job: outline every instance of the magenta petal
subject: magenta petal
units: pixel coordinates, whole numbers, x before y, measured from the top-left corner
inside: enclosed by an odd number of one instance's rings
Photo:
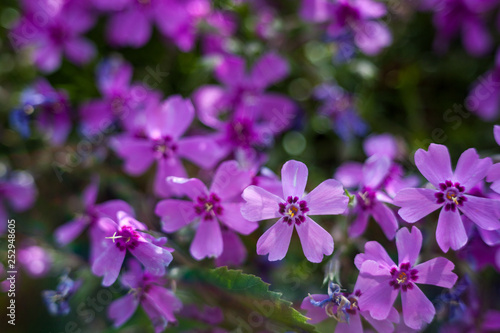
[[[252,222],[245,219],[242,215],[240,210],[243,205],[240,203],[222,203],[223,213],[219,217],[220,221],[230,228],[234,230],[243,235],[247,235],[253,232],[258,226],[257,222]]]
[[[119,200],[110,200],[94,206],[94,209],[103,217],[116,218],[118,211],[123,211],[129,215],[134,215],[133,209],[125,201]]]
[[[381,183],[387,176],[391,166],[391,162],[389,158],[385,156],[374,155],[367,160],[363,167],[363,184],[367,187],[374,189],[379,187]]]
[[[355,258],[355,263],[356,267],[360,270],[363,264],[366,260],[370,260],[378,262],[385,265],[388,268],[395,266],[394,262],[389,256],[384,248],[378,242],[374,241],[370,241],[365,244],[365,253],[359,253]]]
[[[313,190],[304,197],[304,199],[307,203],[309,210],[308,215],[335,215],[344,213],[347,208],[349,199],[345,194],[343,187],[337,180],[329,179],[321,183]]]
[[[139,303],[137,298],[134,294],[130,293],[118,299],[117,299],[110,304],[107,310],[108,317],[113,321],[113,327],[117,328],[124,324],[135,312]]]
[[[336,324],[335,333],[364,333],[360,315],[359,316],[359,312],[355,313],[357,314],[351,314],[350,317],[349,323],[340,322]]]
[[[73,62],[77,64],[84,64],[90,61],[94,56],[96,52],[95,45],[88,40],[83,38],[74,38],[65,44],[65,51],[68,58]]]
[[[456,274],[452,272],[455,266],[451,261],[447,259],[442,257],[438,257],[425,262],[415,266],[414,268],[418,271],[418,278],[416,282],[420,284],[427,284],[434,285],[446,288],[450,288],[454,286],[458,278]]]
[[[223,243],[221,231],[219,224],[219,222],[215,220],[207,221],[202,220],[199,224],[194,238],[192,242],[190,247],[190,251],[192,255],[196,260],[200,260],[206,257],[212,257],[216,258],[221,255],[223,248]]]
[[[334,176],[334,178],[341,182],[344,186],[349,188],[352,187],[357,187],[360,183],[361,176],[363,171],[363,164],[356,162],[346,162],[341,165],[337,170]]]
[[[124,135],[119,135],[112,138],[110,144],[117,154],[119,156],[125,160],[124,168],[126,172],[132,175],[139,175],[145,172],[155,160],[153,148],[151,142],[148,140],[131,137]]]
[[[83,193],[83,202],[85,207],[88,207],[92,205],[96,202],[98,193],[99,185],[99,181],[98,177],[95,177],[92,181],[85,189]]]
[[[224,111],[223,103],[225,98],[227,94],[226,90],[218,86],[209,85],[205,85],[196,90],[193,96],[193,101],[197,110],[200,121],[204,123],[204,124],[213,128],[218,128],[222,125],[222,121],[218,118]]]
[[[398,251],[399,264],[409,262],[412,267],[417,260],[422,246],[422,234],[417,227],[413,226],[411,232],[406,228],[402,228],[397,232],[396,237],[396,243]]]
[[[394,322],[399,322],[399,313],[393,308],[392,308],[388,318],[385,320],[376,320],[371,317],[368,312],[361,312],[361,314],[370,324],[378,333],[393,333],[394,331]],[[398,320],[393,320],[396,319]]]
[[[81,217],[73,220],[59,227],[55,230],[54,235],[56,240],[59,245],[64,246],[70,243],[80,235],[87,225],[85,217]]]
[[[307,21],[316,22],[321,22],[325,21],[329,19],[331,14],[329,10],[331,3],[327,0],[304,0],[300,9],[300,14],[303,19]]]
[[[489,34],[488,30],[481,20],[477,19],[471,17],[471,18],[466,19],[462,22],[463,26],[463,40],[465,49],[472,55],[477,56],[483,55],[491,49],[492,42],[492,38]]]
[[[110,240],[104,240],[109,242],[107,246],[103,248],[103,252],[97,257],[93,263],[92,268],[92,272],[97,276],[103,276],[102,285],[106,287],[111,285],[115,282],[118,277],[122,265],[125,257],[126,251],[122,251],[116,247],[114,243]]]
[[[451,165],[450,155],[446,146],[437,144],[430,144],[428,151],[419,148],[415,154],[415,164],[424,177],[437,188],[439,188],[439,184],[447,180],[451,180],[453,175]]]
[[[372,214],[375,221],[379,224],[387,238],[390,240],[394,238],[395,235],[398,228],[398,222],[394,213],[391,209],[381,202],[378,201],[374,203],[372,210]]]
[[[485,315],[483,320],[482,329],[488,331],[494,332],[498,332],[499,329],[500,331],[500,311],[492,310],[488,310]]]
[[[485,230],[481,228],[477,228],[478,231],[482,240],[488,245],[491,246],[499,245],[500,243],[500,229],[496,230]]]
[[[415,188],[407,188],[398,192],[394,199],[393,203],[398,206],[401,207],[398,212],[402,219],[410,223],[416,222],[441,207],[443,204],[437,204],[435,194],[437,191],[429,189]]]
[[[439,216],[438,223],[436,231],[436,240],[442,251],[446,253],[450,247],[454,250],[457,250],[461,248],[466,244],[468,239],[462,220],[458,211],[453,212],[442,209]]]
[[[156,195],[163,197],[167,197],[173,194],[179,194],[175,192],[175,187],[171,187],[169,182],[167,182],[167,177],[176,177],[183,178],[187,177],[187,174],[182,163],[178,158],[173,157],[167,159],[163,158],[159,159],[157,165],[157,169],[155,177],[154,186],[154,191]]]
[[[376,155],[385,156],[392,160],[397,157],[398,151],[398,145],[396,140],[393,135],[387,134],[381,134],[379,135],[372,135],[366,139],[363,144],[363,148],[367,156],[372,157],[370,156]]]
[[[225,56],[222,60],[217,66],[215,70],[215,76],[217,80],[223,83],[228,86],[236,86],[240,84],[244,80],[245,76],[245,62],[242,58],[235,56]]]
[[[288,75],[289,71],[288,64],[285,59],[274,53],[270,52],[260,57],[254,65],[252,69],[250,74],[250,78],[254,86],[260,89],[264,89],[269,86],[284,79]]]
[[[33,51],[34,62],[40,70],[47,73],[52,72],[60,67],[61,61],[61,50],[55,46],[50,44],[44,45],[37,49]]]
[[[320,322],[328,318],[329,318],[324,308],[315,306],[311,303],[311,298],[318,302],[322,301],[328,298],[329,296],[325,294],[314,294],[304,298],[301,304],[300,308],[307,311],[306,317],[310,318],[307,323],[315,324]]]
[[[281,173],[282,177],[282,181],[283,191],[285,197],[291,196],[294,197],[296,196],[300,198],[303,196],[305,189],[307,181],[308,175],[308,171],[307,167],[304,163],[293,160],[290,160],[283,165]]]
[[[168,98],[161,106],[158,110],[154,110],[151,121],[148,124],[148,134],[153,138],[158,138],[168,136],[173,139],[177,139],[187,130],[194,118],[195,112],[191,101],[184,99],[181,96],[175,95]]]
[[[293,225],[289,225],[280,219],[260,237],[257,243],[257,254],[262,255],[269,254],[268,259],[270,261],[274,261],[283,259],[287,253],[293,231]]]
[[[493,164],[488,171],[487,178],[486,180],[489,182],[492,182],[500,180],[500,163],[495,163],[497,164]],[[496,192],[498,192],[497,190]]]
[[[359,48],[362,52],[368,55],[375,55],[379,53],[382,49],[390,45],[392,41],[392,36],[387,26],[383,23],[375,21],[366,21],[355,31],[355,43]]]
[[[486,198],[477,197],[469,195],[465,195],[467,199],[460,208],[461,212],[481,228],[487,230],[495,230],[500,229],[500,201],[492,199]]]
[[[167,181],[174,192],[179,196],[186,196],[195,201],[199,196],[203,196],[208,195],[208,190],[202,181],[198,179],[194,178],[168,177]]]
[[[216,266],[237,266],[235,267],[241,266],[244,262],[247,256],[247,251],[245,246],[238,235],[234,232],[228,229],[226,230],[222,230],[223,248],[223,252],[215,261]]]
[[[176,319],[173,313],[179,311],[182,307],[182,302],[177,298],[173,292],[162,287],[154,285],[151,285],[147,293],[145,293],[145,297],[153,304],[154,304],[159,313],[170,322],[175,322]]]
[[[243,192],[242,196],[246,203],[241,208],[242,217],[250,221],[259,221],[279,217],[281,216],[279,212],[279,204],[284,200],[262,188],[253,185],[246,188]]]
[[[216,137],[212,136],[192,136],[190,137],[182,138],[177,142],[178,150],[178,154],[182,157],[187,159],[204,169],[212,169],[227,153],[227,149],[221,146],[217,142]]]
[[[242,169],[235,160],[222,162],[215,173],[209,192],[215,193],[223,200],[231,199],[235,197],[240,197],[244,189],[252,183],[252,175],[251,171]]]
[[[144,265],[146,271],[153,275],[159,276],[163,276],[165,273],[165,267],[169,265],[173,258],[171,253],[166,249],[148,242],[141,242],[134,248],[129,251]]]
[[[495,125],[494,128],[494,136],[495,140],[499,146],[500,144],[500,125]]]
[[[389,282],[391,278],[389,271],[385,268],[381,269],[386,273],[378,272],[381,270],[377,262],[370,260],[363,263],[360,273],[365,272],[374,273],[374,278],[368,277],[364,278],[371,287],[361,291],[362,293],[359,299],[359,307],[365,311],[369,311],[372,317],[377,320],[385,320],[389,315],[399,291],[390,286]]]
[[[366,229],[370,215],[368,212],[360,209],[356,217],[350,225],[348,231],[350,237],[358,237],[362,235]]]
[[[306,221],[299,225],[295,225],[298,234],[302,245],[303,251],[307,259],[311,262],[318,263],[323,260],[323,255],[329,256],[333,252],[334,246],[332,235],[324,229],[313,220],[306,215]]]
[[[109,20],[106,33],[107,37],[111,44],[121,46],[129,45],[133,47],[139,47],[145,44],[151,36],[151,24],[141,10],[131,9],[128,10],[119,12],[114,14]]]
[[[474,148],[471,148],[462,153],[458,161],[452,181],[457,181],[463,186],[467,189],[469,189],[476,185],[480,181],[484,179],[486,175],[492,164],[491,158],[480,159],[479,156]]]
[[[414,285],[414,288],[401,293],[402,304],[403,312],[403,316],[405,324],[411,328],[419,330],[424,326],[424,323],[431,323],[434,317],[435,313],[435,309],[432,303],[418,287]]]
[[[194,209],[194,205],[192,202],[180,200],[169,199],[163,200],[158,203],[155,209],[155,214],[161,217],[162,231],[169,233],[174,232],[184,227],[196,218],[196,213]]]

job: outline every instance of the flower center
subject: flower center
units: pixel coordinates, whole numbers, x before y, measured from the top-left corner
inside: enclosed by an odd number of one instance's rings
[[[357,201],[360,206],[363,210],[366,210],[371,209],[375,201],[375,197],[376,197],[375,191],[367,187],[363,187],[356,195]]]
[[[305,221],[305,214],[310,210],[307,206],[307,202],[303,200],[299,202],[299,198],[295,197],[289,196],[285,203],[279,203],[279,211],[283,218],[283,222],[287,223],[291,226],[293,222],[294,224],[299,225]]]
[[[132,227],[128,226],[123,226],[120,230],[116,232],[110,237],[104,237],[107,239],[111,239],[122,252],[127,249],[131,250],[135,248],[138,244],[139,235]]]
[[[171,137],[167,136],[164,137],[159,139],[155,139],[153,145],[153,149],[155,153],[157,159],[164,158],[168,158],[172,156],[177,150],[177,146],[173,141]]]
[[[229,123],[227,129],[227,134],[228,140],[232,143],[237,146],[250,147],[255,140],[255,134],[253,130],[253,124],[251,120],[247,119],[238,119]]]
[[[414,269],[410,269],[410,265],[407,261],[406,263],[401,263],[399,267],[394,267],[390,270],[392,278],[389,283],[395,290],[400,288],[405,292],[409,289],[413,289],[414,285],[413,284],[414,281],[417,281],[418,277],[418,270]]]
[[[195,204],[194,208],[197,215],[201,216],[204,221],[210,221],[214,219],[214,217],[222,215],[223,211],[223,208],[220,203],[220,199],[215,193],[211,193],[208,196],[204,195],[198,197]]]
[[[445,211],[451,211],[455,212],[457,206],[463,206],[463,202],[467,201],[467,198],[463,194],[465,190],[464,186],[461,186],[459,182],[453,183],[449,180],[448,180],[443,183],[440,183],[439,186],[441,192],[437,192],[435,195],[436,199],[436,203],[440,204],[444,204]]]

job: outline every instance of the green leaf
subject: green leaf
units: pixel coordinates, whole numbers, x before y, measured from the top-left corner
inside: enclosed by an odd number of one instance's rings
[[[225,316],[224,326],[229,329],[237,329],[232,332],[257,332],[262,331],[283,332],[287,331],[300,332],[316,332],[315,327],[307,323],[307,317],[303,315],[292,307],[292,303],[281,298],[281,293],[270,291],[269,284],[264,282],[261,278],[250,274],[246,274],[239,270],[231,270],[226,267],[207,270],[195,269],[187,270],[183,275],[183,281],[192,284],[197,287],[203,298],[211,300],[214,304],[221,305]]]

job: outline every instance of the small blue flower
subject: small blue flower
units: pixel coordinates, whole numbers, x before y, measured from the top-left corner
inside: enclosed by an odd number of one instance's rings
[[[46,290],[42,291],[42,296],[44,303],[45,303],[50,314],[54,316],[63,316],[69,314],[70,308],[68,301],[80,286],[80,281],[74,281],[66,275],[61,276],[61,280],[55,290]]]

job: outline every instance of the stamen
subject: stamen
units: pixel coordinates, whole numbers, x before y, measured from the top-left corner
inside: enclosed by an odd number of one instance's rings
[[[123,238],[123,236],[116,236],[117,232],[116,232],[112,235],[114,236],[109,237],[105,237],[105,239],[112,239],[113,241],[113,243],[115,243],[115,239]],[[130,236],[127,241],[128,243],[130,240]]]

